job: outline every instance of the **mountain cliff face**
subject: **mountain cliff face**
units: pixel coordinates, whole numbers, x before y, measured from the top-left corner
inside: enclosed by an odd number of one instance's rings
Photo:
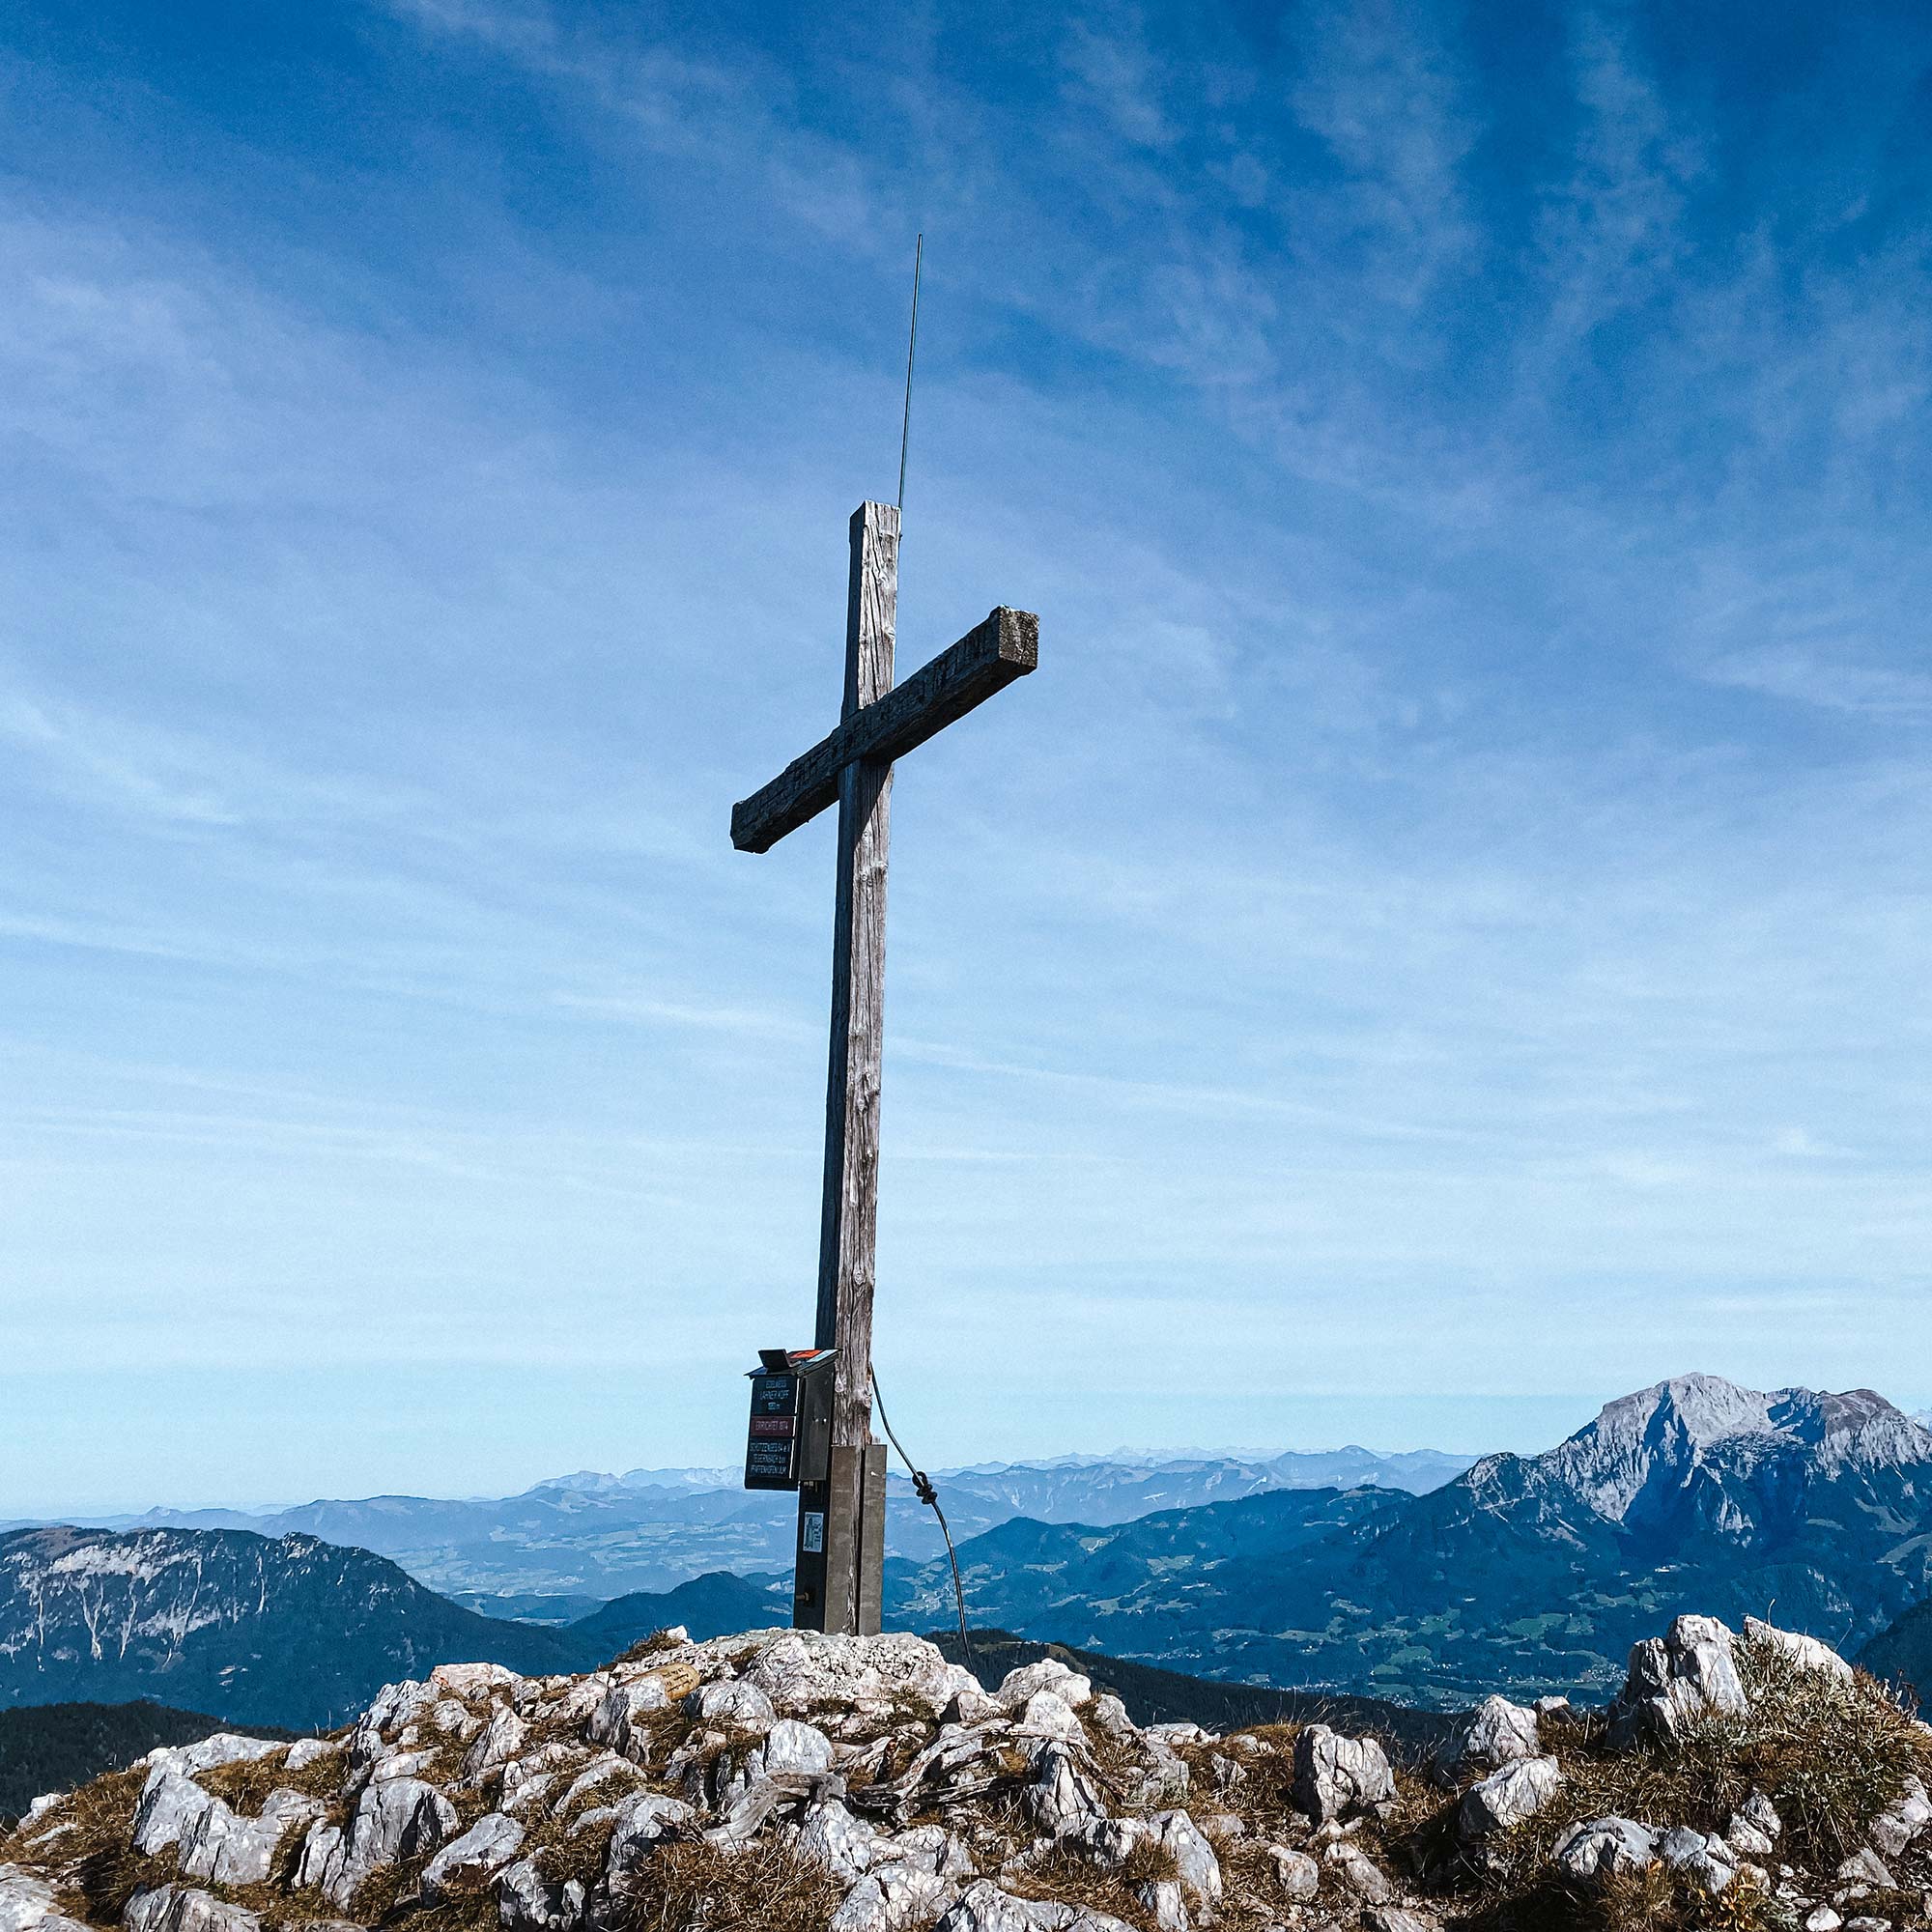
[[[1932,1598],[1914,1606],[1894,1624],[1866,1645],[1856,1662],[1882,1681],[1906,1684],[1919,1698],[1922,1707],[1932,1703]]]
[[[1385,1492],[1256,1497],[1100,1529],[1009,1523],[962,1548],[972,1616],[1023,1634],[1217,1676],[1375,1693],[1439,1707],[1466,1704],[1494,1690],[1554,1684],[1583,1697],[1608,1694],[1638,1634],[1692,1603],[1735,1621],[1755,1613],[1855,1650],[1932,1589],[1932,1433],[1872,1393],[1756,1392],[1709,1377],[1686,1377],[1609,1405],[1592,1424],[1543,1457],[1489,1457],[1444,1488],[1416,1498]],[[893,1573],[894,1601],[905,1622],[937,1624],[951,1585],[940,1565]]]
[[[0,1702],[37,1705],[80,1698],[113,1702],[147,1697],[242,1721],[305,1726],[341,1720],[385,1681],[421,1673],[442,1658],[464,1654],[531,1672],[575,1668],[576,1648],[551,1632],[482,1618],[444,1601],[380,1557],[295,1536],[272,1540],[245,1532],[157,1529],[130,1534],[51,1527],[0,1536]]]
[[[1803,1519],[1816,1491],[1843,1475],[1879,1481],[1889,1471],[1909,1486],[1915,1470],[1921,1483],[1932,1461],[1932,1432],[1869,1390],[1827,1395],[1798,1388],[1761,1394],[1709,1376],[1689,1376],[1609,1404],[1593,1423],[1548,1455],[1532,1459],[1538,1481],[1578,1494],[1599,1515],[1635,1530],[1670,1535],[1693,1533],[1750,1542]]]

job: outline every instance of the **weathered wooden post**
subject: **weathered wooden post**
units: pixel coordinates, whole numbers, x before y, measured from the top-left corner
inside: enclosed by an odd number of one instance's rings
[[[844,695],[838,728],[732,812],[732,841],[741,850],[761,852],[835,801],[839,809],[829,1065],[815,1347],[831,1352],[830,1449],[822,1479],[814,1467],[800,1470],[794,1622],[798,1627],[864,1634],[879,1630],[887,1451],[871,1440],[871,1332],[875,1271],[889,817],[893,761],[1037,664],[1037,619],[1004,607],[905,683],[894,687],[899,511],[868,501],[851,519]]]

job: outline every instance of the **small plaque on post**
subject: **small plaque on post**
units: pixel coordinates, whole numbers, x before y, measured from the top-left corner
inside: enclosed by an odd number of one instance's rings
[[[747,1489],[796,1491],[804,1481],[822,1480],[823,1444],[829,1412],[819,1371],[831,1365],[834,1351],[763,1350],[760,1369],[749,1372],[752,1389],[744,1485]]]

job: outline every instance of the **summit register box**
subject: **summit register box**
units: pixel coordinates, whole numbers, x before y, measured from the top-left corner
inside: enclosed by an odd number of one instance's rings
[[[760,1350],[760,1368],[748,1373],[752,1387],[744,1485],[748,1490],[797,1491],[804,1484],[825,1482],[829,1466],[833,1350]]]

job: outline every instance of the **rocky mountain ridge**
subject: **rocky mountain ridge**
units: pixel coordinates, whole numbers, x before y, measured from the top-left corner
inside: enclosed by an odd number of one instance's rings
[[[1710,1377],[1686,1377],[1610,1405],[1586,1428],[1542,1457],[1490,1456],[1443,1488],[1414,1498],[1384,1492],[1278,1492],[1093,1529],[1010,1521],[960,1549],[972,1620],[1192,1673],[1366,1692],[1442,1709],[1463,1706],[1496,1689],[1525,1693],[1540,1686],[1601,1701],[1620,1681],[1623,1657],[1643,1629],[1699,1603],[1732,1620],[1766,1614],[1856,1651],[1932,1592],[1932,1434],[1872,1393],[1753,1392]],[[936,1625],[952,1594],[949,1570],[889,1565],[889,1602],[899,1623]]]
[[[1414,1932],[1518,1925],[1884,1932],[1932,1925],[1931,1732],[1822,1644],[1760,1624],[1742,1632],[1690,1615],[1638,1645],[1607,1718],[1491,1697],[1457,1728],[1423,1776],[1403,1773],[1376,1740],[1315,1723],[1215,1734],[1192,1723],[1137,1725],[1119,1700],[1051,1658],[1012,1670],[992,1692],[920,1639],[760,1631],[696,1644],[671,1630],[596,1673],[525,1678],[492,1663],[440,1664],[421,1680],[392,1683],[342,1732],[291,1745],[228,1735],[153,1752],[129,1772],[37,1804],[0,1854],[0,1924],[10,1932],[279,1932],[298,1926],[432,1932]]]

